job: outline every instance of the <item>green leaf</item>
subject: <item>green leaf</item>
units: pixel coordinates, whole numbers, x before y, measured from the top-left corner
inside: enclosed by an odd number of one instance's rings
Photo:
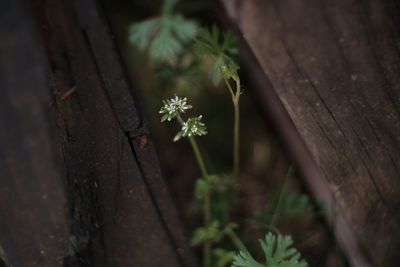
[[[194,232],[191,240],[191,244],[192,246],[196,246],[202,243],[206,240],[214,240],[217,236],[220,231],[220,226],[219,221],[215,220],[209,224],[207,227],[201,227],[197,228]]]
[[[213,65],[210,71],[210,78],[212,82],[214,85],[218,85],[220,83],[221,79],[221,75],[220,71],[221,67],[225,64],[225,59],[224,61],[223,57],[217,57],[215,60]]]
[[[210,189],[209,187],[209,183],[203,179],[199,179],[196,181],[195,188],[195,194],[196,198],[200,200],[204,198],[207,193],[208,193]]]
[[[195,47],[198,53],[201,54],[217,57],[221,56],[227,59],[232,56],[237,54],[238,51],[236,47],[236,37],[230,32],[225,33],[221,33],[216,25],[213,25],[210,30],[204,29],[201,32],[199,36],[196,40]]]
[[[232,57],[238,52],[237,48],[235,47],[236,43],[236,39],[234,35],[229,32],[222,34],[216,25],[213,25],[210,30],[203,30],[200,34],[195,43],[195,49],[198,54],[207,56],[212,57],[214,61],[210,71],[210,75],[211,79],[214,84],[218,84],[221,79],[221,75],[220,70],[223,65],[236,65]]]
[[[163,12],[161,16],[157,18],[144,21],[140,23],[136,23],[131,26],[129,30],[129,42],[137,47],[141,50],[149,49],[150,58],[155,61],[166,61],[175,58],[183,53],[185,45],[194,40],[199,30],[197,23],[186,19],[180,15],[176,15],[172,14],[173,8],[177,2],[177,0],[164,0]]]
[[[179,15],[175,15],[174,17],[171,17],[173,28],[174,33],[179,40],[184,43],[187,43],[194,40],[199,31],[198,25],[195,22],[184,19],[183,17]]]
[[[213,251],[213,254],[216,259],[215,263],[215,267],[224,267],[232,263],[235,253],[232,251],[225,250],[225,249],[218,248]]]
[[[168,114],[164,114],[161,119],[161,122],[163,122],[169,118],[171,116]]]
[[[268,233],[265,238],[265,240],[260,240],[260,243],[265,256],[266,261],[265,263],[261,263],[257,261],[248,253],[242,251],[235,255],[234,260],[232,267],[307,267],[308,265],[306,261],[301,259],[301,254],[294,248],[290,248],[293,244],[293,239],[289,236],[275,235],[271,233]]]
[[[178,141],[183,135],[183,132],[181,131],[179,131],[175,136],[173,139],[174,142]]]
[[[194,193],[196,198],[200,200],[204,198],[204,197],[209,191],[213,190],[217,190],[220,185],[221,187],[220,183],[224,181],[222,181],[220,176],[215,174],[211,175],[209,175],[206,177],[200,178],[196,180],[195,189]]]
[[[264,267],[267,265],[264,265],[258,262],[248,253],[241,251],[239,253],[234,256],[234,259],[232,267]]]
[[[182,45],[177,38],[175,38],[170,28],[166,27],[163,25],[160,29],[158,33],[155,38],[154,38],[150,47],[150,57],[154,60],[165,60],[170,59],[181,53],[183,49]]]
[[[200,227],[201,228],[197,228],[194,232],[191,240],[191,244],[192,246],[196,246],[202,243],[206,240],[206,234],[207,234],[204,228]]]
[[[208,183],[213,184],[217,183],[220,177],[220,176],[216,174],[211,174],[213,175],[207,175],[209,176],[205,177],[205,179]]]
[[[151,40],[151,37],[156,34],[156,32],[159,28],[161,24],[161,20],[160,18],[156,18],[137,23],[135,23],[130,26],[129,31],[130,35],[129,36],[129,42],[137,47],[142,50],[146,49],[149,45]]]

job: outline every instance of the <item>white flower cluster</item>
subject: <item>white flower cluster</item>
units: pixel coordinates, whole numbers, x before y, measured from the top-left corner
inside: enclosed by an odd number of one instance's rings
[[[163,103],[164,104],[161,108],[159,112],[160,114],[164,114],[161,119],[161,123],[162,122],[166,120],[170,121],[175,118],[178,114],[183,113],[188,109],[192,108],[192,106],[187,104],[187,98],[181,98],[175,95],[175,98],[164,100]]]
[[[186,112],[184,111],[190,109],[193,107],[187,104],[187,98],[182,98],[175,96],[174,98],[168,99],[163,101],[163,105],[158,113],[164,114],[161,119],[161,122],[166,121],[164,120],[170,121],[175,118],[178,118],[178,120],[182,125],[181,132],[180,130],[174,138],[174,141],[178,141],[182,137],[201,136],[207,134],[207,129],[205,125],[201,120],[202,116],[195,117],[189,118],[186,122],[181,119],[180,114]]]
[[[182,128],[180,132],[174,137],[174,141],[178,141],[181,137],[200,136],[207,134],[207,129],[204,123],[202,122],[201,121],[202,117],[201,115],[197,117],[190,118],[185,122],[182,124]]]

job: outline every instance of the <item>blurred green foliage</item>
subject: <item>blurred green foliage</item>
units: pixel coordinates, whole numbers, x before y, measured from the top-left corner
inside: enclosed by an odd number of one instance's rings
[[[303,216],[311,215],[317,213],[321,212],[323,209],[322,204],[317,206],[313,203],[311,199],[308,195],[296,192],[290,191],[288,189],[284,189],[273,199],[267,204],[263,210],[257,211],[255,215],[257,219],[264,223],[268,225],[275,226],[282,220],[288,220]]]
[[[139,85],[148,117],[152,120],[152,131],[158,138],[159,150],[168,167],[167,177],[175,192],[185,196],[179,199],[186,210],[190,210],[188,188],[194,185],[194,203],[191,210],[193,218],[192,227],[194,231],[192,243],[196,245],[202,244],[207,240],[212,240],[214,248],[212,252],[214,267],[228,266],[233,260],[232,244],[225,237],[224,227],[232,220],[238,221],[243,226],[245,220],[254,214],[252,205],[245,202],[244,197],[263,195],[265,207],[258,206],[256,217],[260,225],[280,226],[281,222],[319,213],[320,209],[308,195],[302,193],[297,181],[287,183],[296,186],[286,186],[286,181],[274,196],[273,189],[282,181],[288,164],[276,137],[271,137],[270,130],[265,129],[264,121],[254,101],[246,93],[241,102],[241,115],[243,119],[243,141],[241,153],[243,161],[242,178],[234,184],[229,169],[231,165],[231,146],[232,142],[231,125],[233,119],[231,106],[227,97],[227,91],[220,82],[224,74],[239,79],[238,71],[239,67],[233,60],[237,56],[236,38],[231,32],[224,33],[216,25],[194,21],[177,13],[183,10],[196,10],[191,6],[194,2],[206,5],[210,1],[165,1],[161,14],[130,25],[128,39],[137,49],[129,49],[135,62],[133,66],[134,80]],[[209,133],[199,140],[200,150],[204,157],[208,169],[213,175],[196,179],[196,172],[190,163],[186,141],[171,145],[169,140],[176,133],[174,128],[160,127],[158,114],[153,111],[158,109],[162,99],[170,97],[174,94],[187,96],[196,106],[196,111],[203,115]],[[211,211],[213,220],[209,223],[200,225],[204,197],[207,193],[212,196]],[[250,239],[248,229],[238,228],[236,232],[252,250],[256,248]],[[177,20],[191,27],[182,27],[176,26]],[[254,232],[265,232],[265,227],[259,227]],[[157,45],[159,37],[166,46]],[[223,65],[227,65],[226,72],[220,71]],[[278,167],[282,169],[276,173],[271,173]],[[279,167],[282,157],[285,163]],[[202,28],[203,23],[211,26]],[[276,226],[269,229],[277,230]],[[160,13],[157,7],[155,13]],[[252,161],[259,157],[257,162]]]
[[[261,263],[255,260],[252,255],[248,252],[242,251],[238,254],[234,256],[233,263],[232,267],[307,267],[308,265],[306,261],[301,259],[301,255],[296,249],[291,247],[293,244],[293,239],[289,236],[275,235],[271,233],[268,233],[264,240],[259,240],[265,257],[265,262]]]
[[[203,29],[198,37],[195,42],[195,49],[199,55],[213,58],[213,63],[210,71],[210,75],[212,82],[216,85],[220,82],[221,78],[221,67],[225,65],[225,66],[229,66],[230,69],[234,68],[238,69],[237,64],[233,61],[233,56],[237,55],[238,51],[236,44],[237,40],[235,36],[230,32],[222,33],[216,25],[213,25],[210,30],[208,29]]]
[[[199,30],[197,23],[186,19],[181,15],[173,14],[173,8],[179,0],[166,0],[163,6],[163,10],[161,16],[149,19],[142,22],[132,24],[130,28],[130,33],[129,40],[131,44],[135,45],[142,50],[148,49],[151,59],[157,61],[173,60],[181,54],[185,52],[185,44],[190,43],[196,36]]]

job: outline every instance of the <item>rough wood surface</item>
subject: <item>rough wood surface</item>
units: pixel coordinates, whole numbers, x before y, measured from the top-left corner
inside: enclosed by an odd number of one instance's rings
[[[257,99],[258,103],[262,108],[265,114],[274,126],[283,142],[285,149],[296,164],[296,168],[301,175],[306,186],[310,193],[317,199],[323,203],[326,208],[325,219],[328,224],[330,229],[333,229],[337,242],[348,258],[352,267],[372,267],[371,263],[366,259],[366,255],[363,252],[351,226],[345,217],[341,207],[335,200],[328,181],[324,178],[319,168],[298,132],[291,119],[273,88],[272,84],[262,69],[259,63],[246,42],[242,38],[237,45],[240,51],[244,74],[249,78],[246,88],[253,89],[257,95]]]
[[[67,208],[62,175],[60,171],[59,158],[55,149],[54,129],[49,110],[48,80],[49,76],[44,50],[38,38],[34,33],[33,21],[28,15],[20,1],[8,1],[1,4],[0,16],[0,149],[0,255],[9,267],[28,266],[46,266],[59,267],[63,266],[63,260],[68,251],[68,231]]]
[[[399,226],[400,218],[400,67],[399,5],[396,1],[316,0],[307,1],[289,0],[236,0],[224,0],[224,4],[229,15],[239,28],[276,92],[322,173],[353,232],[359,241],[359,250],[365,250],[365,255],[375,266],[398,266],[400,262],[396,254],[399,248],[400,234]]]
[[[137,107],[132,88],[128,81],[111,33],[98,5],[94,0],[65,1],[61,0],[26,1],[19,0],[2,5],[0,34],[3,41],[0,46],[0,81],[2,89],[0,93],[1,156],[0,183],[0,249],[10,267],[103,266],[177,267],[182,266],[196,266],[177,214],[163,181],[156,156],[146,124]]]

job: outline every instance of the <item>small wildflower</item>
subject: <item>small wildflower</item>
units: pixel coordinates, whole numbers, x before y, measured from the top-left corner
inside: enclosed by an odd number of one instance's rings
[[[205,124],[201,122],[202,116],[201,114],[200,116],[191,118],[188,119],[187,122],[184,122],[182,127],[183,135],[184,136],[199,136],[204,135],[207,133]]]
[[[201,121],[202,117],[201,115],[197,117],[190,118],[185,122],[183,122],[181,131],[175,136],[174,141],[178,141],[181,137],[200,136],[207,134],[207,129],[204,123],[202,122]]]
[[[161,108],[159,112],[160,114],[164,114],[161,119],[161,123],[162,122],[166,120],[170,121],[176,117],[177,115],[185,112],[185,110],[192,108],[192,106],[187,104],[187,98],[181,98],[175,95],[175,97],[167,100],[164,100],[163,103],[164,104]]]

